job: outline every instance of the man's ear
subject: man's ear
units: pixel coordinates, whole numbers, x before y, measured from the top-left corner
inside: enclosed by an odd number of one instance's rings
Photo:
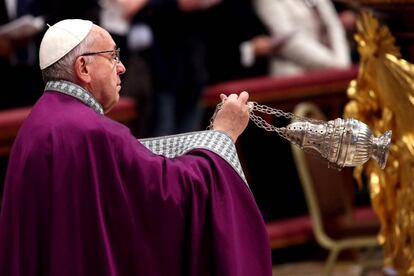
[[[85,83],[90,83],[91,78],[90,73],[90,69],[88,65],[88,60],[84,56],[80,56],[75,60],[74,67],[74,71],[76,78]]]

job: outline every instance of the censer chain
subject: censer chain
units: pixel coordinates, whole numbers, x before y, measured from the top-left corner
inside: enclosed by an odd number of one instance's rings
[[[279,135],[285,138],[285,127],[276,127],[272,125],[267,122],[261,117],[255,114],[254,112],[257,112],[265,114],[272,115],[276,117],[283,117],[287,119],[298,119],[299,117],[290,112],[285,112],[279,109],[272,108],[268,106],[264,105],[260,105],[256,102],[249,102],[250,112],[249,119],[258,126],[258,127],[270,132],[275,132]],[[217,113],[221,108],[224,102],[220,102],[217,106],[213,115],[210,120],[210,123],[208,129],[212,129],[213,123]]]

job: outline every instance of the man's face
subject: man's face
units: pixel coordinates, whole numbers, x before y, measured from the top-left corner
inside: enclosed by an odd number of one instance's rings
[[[109,112],[119,101],[119,93],[121,89],[121,84],[120,75],[124,73],[126,70],[119,58],[116,45],[108,32],[100,27],[94,25],[92,31],[96,32],[95,41],[90,51],[99,52],[105,51],[105,53],[101,53],[94,55],[90,63],[91,69],[91,80],[88,89],[103,107],[105,113]]]

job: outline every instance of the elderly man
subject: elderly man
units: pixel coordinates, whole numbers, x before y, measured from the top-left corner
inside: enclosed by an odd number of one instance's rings
[[[119,76],[126,71],[119,58],[119,50],[108,32],[89,21],[72,19],[58,22],[45,33],[40,48],[40,65],[46,85],[44,93],[21,128],[10,157],[0,218],[0,275],[233,275],[271,275],[270,250],[263,221],[245,179],[233,144],[247,125],[249,114],[247,92],[222,96],[223,104],[214,121],[212,130],[137,141],[126,127],[104,116],[118,101],[121,84]]]

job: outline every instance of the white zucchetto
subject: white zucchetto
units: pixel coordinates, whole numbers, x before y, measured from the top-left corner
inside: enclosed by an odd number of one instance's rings
[[[40,69],[42,70],[53,64],[62,58],[80,43],[87,36],[91,29],[93,24],[91,21],[78,19],[67,19],[58,22],[50,27],[49,28],[44,35],[40,45],[39,58]]]

